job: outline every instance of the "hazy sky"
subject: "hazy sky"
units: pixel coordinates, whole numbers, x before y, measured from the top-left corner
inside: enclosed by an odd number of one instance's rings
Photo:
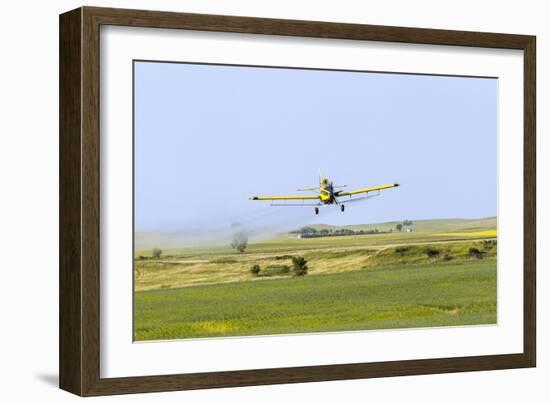
[[[143,62],[135,62],[135,229],[182,229],[200,226],[217,227],[236,222],[256,221],[263,222],[278,221],[297,226],[310,223],[355,224],[407,219],[496,216],[497,132],[497,79],[347,72]],[[319,170],[337,184],[345,184],[352,188],[400,182],[402,187],[383,191],[381,196],[363,202],[351,203],[343,214],[333,207],[326,207],[316,218],[311,207],[269,207],[269,202],[248,201],[248,195],[296,194],[296,188],[317,186]]]

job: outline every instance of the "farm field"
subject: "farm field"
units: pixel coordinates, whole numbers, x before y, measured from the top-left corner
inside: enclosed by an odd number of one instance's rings
[[[299,239],[294,234],[283,234],[271,240],[251,241],[243,254],[224,245],[163,250],[161,258],[152,259],[150,250],[137,251],[135,260],[134,335],[136,341],[203,337],[360,330],[483,324],[496,323],[496,218],[478,220],[433,220],[415,223],[413,233],[397,232],[377,234]],[[301,277],[292,276],[292,256],[299,256],[307,259],[308,275]],[[254,264],[261,268],[256,276],[249,271]]]

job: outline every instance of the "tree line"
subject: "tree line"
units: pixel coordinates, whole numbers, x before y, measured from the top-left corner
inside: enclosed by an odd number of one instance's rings
[[[297,230],[289,232],[295,234],[299,234],[303,238],[309,238],[331,236],[347,236],[360,235],[375,234],[392,233],[392,228],[386,231],[377,229],[377,228],[365,230],[364,229],[358,230],[354,230],[346,228],[338,229],[336,230],[323,228],[323,229],[318,230],[312,227],[303,227]]]

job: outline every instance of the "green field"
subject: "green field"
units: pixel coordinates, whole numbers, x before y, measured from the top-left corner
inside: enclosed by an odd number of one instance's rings
[[[358,330],[496,323],[496,219],[491,218],[480,220],[440,220],[415,224],[414,232],[300,239],[285,233],[271,240],[251,242],[245,252],[241,254],[224,245],[204,247],[166,249],[160,259],[151,259],[147,250],[137,251],[135,263],[134,336],[137,341],[162,339]],[[280,269],[291,266],[291,256],[302,256],[308,261],[308,275],[294,278],[291,271]],[[257,277],[251,274],[250,269],[255,263],[263,269]]]

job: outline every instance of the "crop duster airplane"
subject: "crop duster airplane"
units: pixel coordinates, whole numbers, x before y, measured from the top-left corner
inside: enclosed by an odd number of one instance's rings
[[[297,189],[297,191],[312,191],[316,193],[315,195],[301,195],[279,196],[250,196],[249,200],[293,201],[301,201],[301,203],[272,203],[271,206],[314,206],[315,214],[319,214],[319,207],[325,205],[339,205],[342,212],[344,212],[346,203],[364,200],[378,195],[381,190],[392,188],[400,186],[399,182],[392,184],[360,189],[352,191],[335,190],[347,187],[347,185],[336,186],[329,179],[322,177],[319,172],[319,187]],[[306,201],[312,201],[312,203],[306,203]],[[369,194],[369,193],[378,192],[375,194]],[[363,195],[358,197],[355,195]]]

